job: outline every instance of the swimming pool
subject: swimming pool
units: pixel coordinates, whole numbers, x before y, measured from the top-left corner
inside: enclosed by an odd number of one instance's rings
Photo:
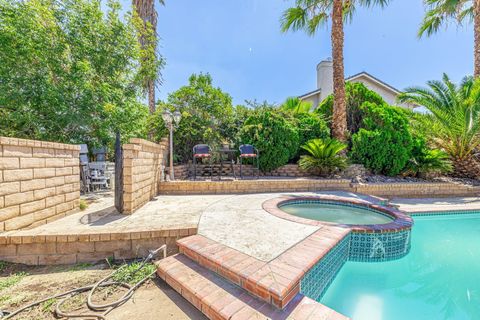
[[[394,220],[391,216],[388,216],[379,212],[360,207],[355,207],[338,204],[334,204],[318,202],[311,202],[297,203],[293,202],[282,205],[281,209],[290,214],[303,218],[340,224],[363,225],[385,224],[390,223]]]
[[[323,296],[318,301],[355,320],[444,319],[480,319],[480,212],[468,214],[416,216],[411,238],[411,249],[409,254],[398,260],[374,263],[347,261],[343,266]]]

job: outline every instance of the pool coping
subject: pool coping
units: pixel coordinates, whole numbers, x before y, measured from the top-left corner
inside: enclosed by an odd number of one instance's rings
[[[281,196],[267,200],[262,204],[262,208],[267,212],[277,217],[287,220],[299,223],[315,226],[333,226],[347,228],[356,233],[387,233],[396,232],[412,228],[414,222],[411,216],[404,212],[394,207],[381,205],[380,201],[372,199],[367,200],[355,199],[333,195],[318,195],[314,196]],[[280,206],[292,201],[328,201],[339,202],[375,210],[394,218],[394,221],[386,224],[360,225],[340,224],[322,221],[318,221],[299,217],[289,214],[279,208]]]

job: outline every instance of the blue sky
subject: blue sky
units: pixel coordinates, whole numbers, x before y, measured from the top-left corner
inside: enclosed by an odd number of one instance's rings
[[[315,37],[310,37],[301,32],[284,34],[280,32],[279,18],[284,10],[295,1],[273,0],[166,0],[166,7],[158,6],[159,18],[158,32],[161,37],[160,50],[168,62],[163,72],[164,82],[157,95],[162,100],[171,92],[186,84],[190,73],[208,72],[213,76],[214,84],[230,94],[236,104],[241,104],[246,99],[281,103],[287,96],[301,95],[316,88],[316,64],[323,59],[331,56],[330,28],[322,28]],[[383,10],[379,8],[358,10],[352,22],[345,27],[345,60],[346,76],[362,71],[366,71],[399,89],[414,85],[423,85],[427,80],[440,78],[443,71],[457,81],[473,71],[473,38],[471,26],[461,27],[453,25],[430,38],[418,39],[416,34],[424,12],[422,0],[392,0],[390,6]]]

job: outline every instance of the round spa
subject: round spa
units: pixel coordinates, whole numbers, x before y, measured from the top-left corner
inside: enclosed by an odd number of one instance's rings
[[[287,213],[298,217],[315,220],[339,224],[354,225],[367,225],[386,224],[394,221],[393,217],[376,210],[372,210],[365,207],[348,205],[341,203],[329,203],[318,201],[293,201],[291,202],[287,202],[279,207],[279,208]]]
[[[335,196],[320,195],[312,197],[300,197],[290,196],[271,199],[262,204],[265,210],[278,217],[300,223],[317,226],[333,226],[351,229],[349,244],[349,250],[348,259],[356,261],[383,261],[397,259],[406,255],[410,249],[410,235],[413,222],[411,217],[393,207],[383,205],[379,202],[374,203],[357,199]]]

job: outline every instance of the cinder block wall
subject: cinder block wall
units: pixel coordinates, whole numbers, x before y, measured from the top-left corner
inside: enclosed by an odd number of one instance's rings
[[[75,211],[79,206],[80,191],[79,174],[79,146],[41,141],[12,138],[0,137],[0,231],[6,231],[30,228],[55,220]]]
[[[168,140],[164,139],[158,144],[145,140],[136,138],[131,138],[128,144],[122,145],[123,151],[123,213],[131,213],[145,204],[158,194],[159,190],[159,185],[163,177],[163,170],[167,162],[168,152]]]

